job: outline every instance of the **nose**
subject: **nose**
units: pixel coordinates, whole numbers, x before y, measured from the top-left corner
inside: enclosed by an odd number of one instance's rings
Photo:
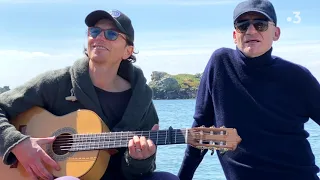
[[[254,24],[250,24],[246,32],[246,34],[253,34],[257,32],[257,31],[253,25]]]
[[[104,39],[104,32],[100,32],[96,38],[97,39]]]

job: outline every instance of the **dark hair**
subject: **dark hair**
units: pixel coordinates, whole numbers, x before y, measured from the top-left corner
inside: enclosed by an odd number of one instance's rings
[[[127,60],[132,63],[135,63],[136,61],[136,56],[134,54],[139,54],[137,52],[133,51],[133,53],[129,58],[125,59],[126,60]],[[87,49],[88,48],[84,47],[83,53],[89,58],[88,54]],[[127,40],[125,41],[127,41],[127,45],[133,46],[133,43],[131,41]]]

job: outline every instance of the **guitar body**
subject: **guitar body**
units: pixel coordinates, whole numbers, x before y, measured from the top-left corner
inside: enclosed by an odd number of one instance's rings
[[[38,107],[35,107],[21,114],[16,118],[11,123],[24,134],[29,135],[36,138],[56,136],[56,137],[62,134],[76,134],[83,133],[81,134],[98,133],[109,132],[108,128],[100,118],[98,115],[91,111],[87,110],[79,110],[63,116],[56,116],[43,109]],[[100,179],[107,169],[110,156],[109,152],[105,150],[96,150],[72,152],[53,150],[53,143],[41,146],[60,166],[62,170],[58,171],[47,168],[55,177],[68,176],[73,176],[85,180]],[[31,180],[31,178],[24,169],[22,165],[19,162],[10,166],[0,163],[0,175],[1,179],[10,180]]]

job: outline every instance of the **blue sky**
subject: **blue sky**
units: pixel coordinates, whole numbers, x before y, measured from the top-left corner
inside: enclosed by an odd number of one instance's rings
[[[60,68],[71,64],[78,58],[82,56],[82,50],[86,43],[86,27],[84,23],[85,16],[90,12],[97,9],[119,9],[131,18],[135,29],[136,49],[139,53],[137,63],[144,71],[145,75],[148,80],[152,71],[165,71],[173,74],[182,73],[195,73],[202,72],[212,52],[216,49],[222,47],[235,47],[232,38],[232,17],[233,9],[240,0],[118,0],[114,1],[96,0],[0,0],[0,32],[1,36],[0,53],[0,86],[9,85],[13,87],[23,83],[29,79],[46,70]],[[285,0],[271,0],[277,10],[278,24],[281,29],[281,35],[280,40],[274,43],[273,55],[278,55],[290,61],[306,66],[320,81],[320,39],[319,35],[320,29],[320,0],[293,1]],[[294,23],[297,19],[294,12],[300,12],[301,19],[299,23]]]

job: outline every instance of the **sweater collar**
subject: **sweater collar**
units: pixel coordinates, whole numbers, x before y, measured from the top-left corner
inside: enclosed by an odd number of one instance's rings
[[[270,65],[273,64],[274,60],[275,59],[271,56],[273,48],[271,47],[267,52],[260,56],[252,58],[245,56],[245,54],[237,47],[236,46],[236,51],[242,62],[243,61],[247,66],[252,67],[257,67],[257,68]]]

